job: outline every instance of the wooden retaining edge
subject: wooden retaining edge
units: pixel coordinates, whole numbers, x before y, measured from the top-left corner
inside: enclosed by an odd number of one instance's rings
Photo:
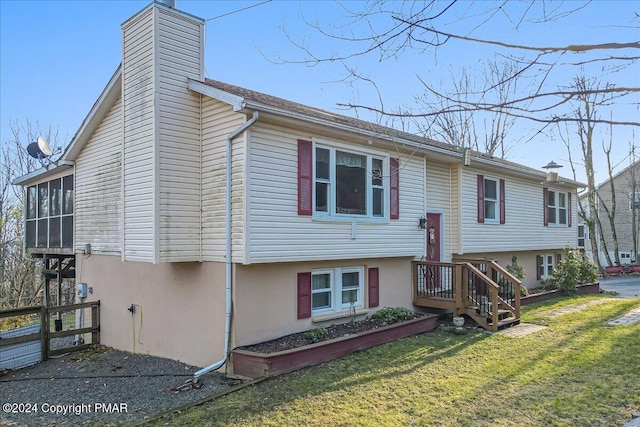
[[[363,332],[359,334],[342,337],[320,342],[301,347],[268,354],[239,349],[232,350],[232,357],[234,374],[254,378],[266,376],[274,376],[326,362],[357,351],[364,350],[388,342],[420,333],[433,331],[438,328],[437,315],[427,314],[420,318]]]
[[[571,295],[566,292],[559,290],[555,290],[551,291],[547,291],[542,293],[524,297],[521,297],[521,305],[525,305],[547,300],[555,298],[562,296],[566,296]],[[600,290],[599,281],[591,284],[578,285],[576,294],[580,295],[584,295],[599,294]]]

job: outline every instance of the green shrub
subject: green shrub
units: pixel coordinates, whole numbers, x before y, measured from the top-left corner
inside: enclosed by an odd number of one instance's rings
[[[371,319],[384,324],[389,325],[408,320],[413,318],[413,312],[405,308],[398,307],[394,308],[386,307],[371,315]]]
[[[576,292],[578,284],[587,283],[591,283],[595,281],[597,277],[596,267],[591,261],[584,257],[580,251],[575,249],[567,249],[565,259],[557,264],[553,272],[552,276],[545,281],[545,289],[550,290],[558,289],[573,295]]]
[[[506,265],[506,270],[518,279],[522,281],[526,276],[525,272],[523,267],[514,262],[510,265]],[[520,296],[522,297],[528,295],[528,291],[526,287],[521,284],[520,287]],[[515,256],[514,259],[515,261]]]
[[[307,338],[311,340],[313,343],[326,340],[328,335],[326,328],[322,327],[318,327],[306,332],[306,334]]]

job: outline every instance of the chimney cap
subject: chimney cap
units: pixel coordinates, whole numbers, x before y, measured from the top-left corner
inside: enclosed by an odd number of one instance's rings
[[[548,171],[552,169],[562,168],[563,166],[558,164],[553,161],[551,161],[546,165],[541,167],[544,169],[548,169],[546,170]]]

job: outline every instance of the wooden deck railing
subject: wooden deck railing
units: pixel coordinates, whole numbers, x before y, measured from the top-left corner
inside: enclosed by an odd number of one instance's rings
[[[445,309],[452,309],[455,315],[467,314],[485,329],[496,331],[500,326],[519,321],[520,313],[520,281],[512,275],[495,261],[487,260],[459,260],[452,263],[433,262],[423,261],[413,263],[414,305],[432,308]]]

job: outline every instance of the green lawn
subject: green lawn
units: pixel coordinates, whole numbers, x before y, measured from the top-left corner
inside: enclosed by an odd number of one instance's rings
[[[640,306],[640,299],[623,299],[592,306],[582,311],[551,318],[540,315],[544,311],[603,297],[588,296],[553,300],[523,308],[522,321],[549,327],[520,339],[481,333],[460,336],[444,333],[431,333],[404,339],[345,357],[335,361],[272,379],[153,422],[158,425],[257,426],[369,426],[376,425],[411,426],[622,426],[633,411],[640,411],[640,325],[610,327],[605,322]]]

